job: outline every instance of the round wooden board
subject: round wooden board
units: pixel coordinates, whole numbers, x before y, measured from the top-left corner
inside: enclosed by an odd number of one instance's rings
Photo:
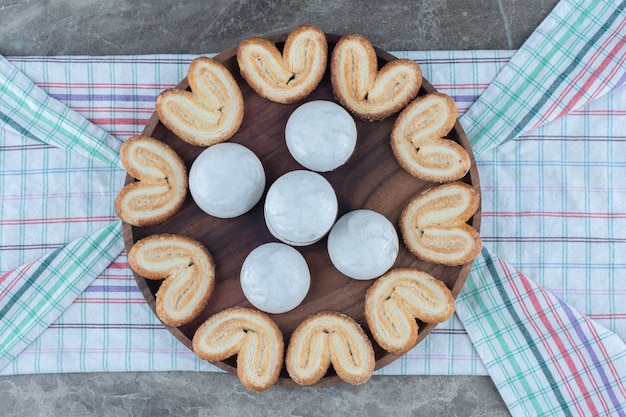
[[[253,307],[244,296],[240,286],[239,273],[245,257],[255,248],[264,243],[277,241],[269,232],[263,219],[263,206],[265,195],[251,211],[234,219],[217,219],[202,212],[189,195],[180,211],[166,222],[151,227],[135,227],[125,223],[123,229],[127,252],[139,239],[158,233],[174,233],[192,237],[203,243],[211,253],[216,263],[216,286],[206,309],[192,323],[176,328],[168,326],[168,330],[189,348],[196,329],[210,316],[231,306]],[[365,208],[382,213],[395,225],[399,236],[398,221],[402,209],[415,194],[436,185],[413,178],[399,166],[391,150],[389,136],[397,115],[378,122],[356,121],[358,134],[356,150],[347,163],[334,171],[322,174],[334,187],[339,201],[339,216],[356,209]],[[284,138],[284,128],[291,113],[304,102],[321,99],[334,101],[328,70],[317,89],[301,102],[291,105],[274,103],[258,96],[240,76],[236,56],[237,47],[233,47],[213,57],[228,68],[239,84],[245,100],[245,111],[242,126],[230,141],[244,145],[253,151],[263,163],[267,181],[265,192],[278,177],[287,172],[303,168],[289,154]],[[271,316],[283,332],[286,346],[293,331],[304,318],[319,311],[332,310],[346,314],[359,322],[372,341],[376,357],[376,370],[399,358],[384,351],[371,338],[364,315],[364,294],[373,281],[359,281],[348,278],[335,269],[329,259],[325,238],[313,245],[297,248],[307,261],[311,272],[310,291],[300,306],[290,312]],[[468,275],[472,264],[456,267],[449,267],[427,263],[416,258],[401,244],[400,253],[394,266],[418,268],[445,282],[456,298]],[[182,141],[162,124],[155,112],[143,131],[143,135],[154,137],[170,145],[181,157],[189,170],[195,158],[205,149]],[[470,184],[480,193],[478,173],[469,143],[458,121],[448,137],[461,144],[470,154],[473,165],[463,181]],[[134,273],[136,281],[151,308],[155,310],[155,295],[161,281],[147,280]],[[236,373],[235,357],[213,364],[231,373]],[[332,368],[317,385],[325,385],[341,382]],[[376,49],[380,67],[396,58],[387,52]],[[420,323],[418,343],[426,337],[435,326]],[[296,385],[284,368],[277,385]],[[479,231],[481,213],[480,208],[468,223]],[[328,34],[329,55],[340,36]],[[419,95],[436,90],[424,79]],[[286,38],[284,34],[270,38],[281,49]],[[185,78],[178,86],[181,90],[190,86]],[[127,183],[135,180],[127,177]]]

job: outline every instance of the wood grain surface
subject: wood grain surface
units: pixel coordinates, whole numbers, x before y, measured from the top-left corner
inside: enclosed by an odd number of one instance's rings
[[[244,145],[254,152],[262,161],[266,174],[266,188],[262,199],[250,212],[233,219],[214,218],[201,211],[189,194],[181,210],[166,222],[151,227],[134,227],[128,224],[123,225],[127,252],[138,239],[157,233],[175,233],[192,237],[203,243],[211,253],[216,263],[216,286],[206,310],[190,324],[177,328],[168,327],[169,331],[189,348],[195,331],[209,316],[228,307],[235,306],[253,307],[243,295],[239,281],[239,273],[245,257],[255,248],[264,243],[277,241],[268,231],[263,218],[263,205],[265,194],[270,185],[284,173],[303,168],[289,154],[284,137],[284,130],[289,116],[299,105],[311,100],[334,100],[328,71],[317,89],[303,101],[292,105],[273,103],[257,95],[240,76],[236,58],[236,46],[213,57],[229,69],[239,84],[245,99],[244,119],[241,128],[230,141]],[[339,205],[339,217],[350,211],[362,208],[374,210],[386,216],[395,226],[399,236],[398,221],[403,207],[416,194],[435,185],[416,179],[403,170],[396,161],[391,149],[389,137],[396,115],[379,122],[356,121],[358,134],[355,152],[345,165],[323,175],[335,189]],[[325,238],[313,245],[297,248],[307,261],[311,272],[311,288],[302,304],[293,310],[283,314],[271,315],[283,332],[286,347],[291,333],[304,318],[314,313],[326,310],[338,311],[353,317],[371,337],[364,316],[364,294],[373,281],[359,281],[348,278],[334,268],[328,255]],[[401,243],[400,253],[394,266],[413,267],[423,270],[446,283],[456,297],[466,281],[471,265],[449,267],[427,263],[415,258]],[[159,139],[171,146],[185,162],[188,169],[204,148],[187,144],[162,125],[155,112],[142,133]],[[478,173],[468,140],[458,122],[448,137],[463,145],[470,154],[473,166],[463,180],[480,192]],[[154,310],[155,298],[160,282],[148,280],[134,273],[137,283],[150,306]],[[376,370],[399,358],[384,351],[372,340],[376,356]],[[236,373],[235,357],[214,364],[230,373]],[[317,385],[325,385],[341,382],[332,369]],[[420,323],[419,344],[436,326]],[[380,66],[396,58],[384,51],[376,49]],[[278,385],[296,385],[283,369]],[[480,207],[469,223],[479,231],[481,214]],[[425,79],[419,95],[436,90]],[[329,54],[340,36],[328,34]],[[280,48],[287,35],[278,35],[270,38]],[[177,87],[183,89],[189,88],[185,78]],[[135,180],[127,176],[127,183]]]

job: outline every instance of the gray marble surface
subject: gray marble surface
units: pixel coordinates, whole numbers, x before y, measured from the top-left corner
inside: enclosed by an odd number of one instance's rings
[[[556,4],[558,0],[390,0],[386,1],[344,0],[327,1],[247,0],[169,2],[162,0],[58,0],[40,1],[0,0],[0,55],[115,55],[155,53],[213,53],[228,48],[247,36],[286,32],[300,23],[315,24],[327,32],[341,34],[359,31],[377,46],[387,50],[517,49]],[[363,416],[508,416],[507,409],[490,379],[482,376],[431,376],[375,377],[365,385],[355,387],[344,384],[327,387],[299,388],[274,387],[264,394],[256,395],[247,392],[233,375],[186,373],[103,373],[93,374],[31,375],[0,377],[0,416],[251,416],[255,415],[304,416],[356,415]]]

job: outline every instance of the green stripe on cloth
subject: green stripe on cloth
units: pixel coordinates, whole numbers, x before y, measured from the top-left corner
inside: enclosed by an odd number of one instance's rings
[[[0,123],[26,136],[90,158],[94,158],[109,165],[121,167],[118,153],[120,142],[103,130],[91,123],[86,119],[60,102],[50,97],[3,57],[0,57]]]
[[[476,259],[467,282],[456,301],[456,312],[499,391],[513,416],[559,416],[588,415],[625,416],[626,392],[626,343],[620,337],[595,323],[512,268],[485,248]]]
[[[470,107],[460,120],[469,138],[476,155],[516,137],[543,123],[551,121],[617,87],[626,69],[626,47],[623,42],[626,1],[622,0],[618,3],[592,0],[562,0],[521,47],[477,101]],[[602,46],[602,53],[597,52]]]
[[[121,222],[116,221],[104,228],[80,238],[56,250],[49,255],[0,277],[0,347],[0,369],[4,368],[29,344],[55,321],[72,303],[75,299],[124,249]]]

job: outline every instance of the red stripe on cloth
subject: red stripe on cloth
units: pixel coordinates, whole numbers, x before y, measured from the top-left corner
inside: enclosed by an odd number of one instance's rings
[[[626,213],[605,213],[583,212],[546,212],[524,211],[515,212],[509,211],[503,211],[501,212],[482,212],[481,215],[487,217],[546,217],[586,219],[592,218],[593,219],[621,219],[626,218]]]
[[[0,226],[25,225],[48,224],[55,224],[78,223],[89,222],[87,223],[106,222],[108,223],[119,219],[115,216],[93,216],[91,217],[60,218],[48,218],[26,219],[18,219],[0,220]]]
[[[513,284],[513,289],[529,322],[541,340],[545,340],[546,336],[552,339],[556,345],[558,350],[556,355],[550,344],[543,341],[542,344],[550,353],[552,360],[551,362],[561,376],[565,380],[569,379],[564,369],[560,366],[561,360],[555,360],[560,354],[581,393],[587,406],[588,410],[591,414],[585,413],[580,407],[579,396],[572,391],[572,387],[570,383],[565,384],[570,395],[574,405],[581,415],[599,415],[590,393],[581,375],[580,371],[576,365],[571,354],[572,350],[567,348],[562,338],[558,335],[547,314],[546,308],[542,306],[537,294],[536,289],[532,287],[529,281],[521,272],[517,271],[517,273],[520,278],[523,292],[520,292],[518,287]],[[544,297],[548,304],[549,311],[553,317],[560,318],[554,305],[548,298]],[[585,358],[581,356],[579,349],[573,349],[580,361],[585,364]],[[538,316],[547,333],[547,335],[537,325],[536,317]],[[529,309],[529,305],[522,300],[527,296],[531,303],[533,309]],[[596,381],[592,379],[595,388],[598,389]],[[507,276],[511,272],[505,267]],[[576,346],[571,340],[572,346]],[[568,332],[563,332],[568,336]]]
[[[17,284],[22,278],[31,268],[38,260],[33,260],[25,265],[22,270],[17,273],[0,294],[0,300],[4,298]],[[10,271],[9,271],[4,274],[0,277],[0,285],[11,276],[17,270],[15,269]]]
[[[559,104],[566,100],[566,96],[577,86],[579,81],[587,74],[587,72],[598,59],[606,51],[607,45],[615,39],[617,34],[621,34],[626,21],[622,21],[618,29],[614,30],[612,35],[607,37],[602,44],[596,48],[593,54],[580,69],[577,75],[554,101],[549,108],[538,121],[535,126],[543,125],[551,116]],[[590,75],[583,85],[558,115],[557,118],[569,113],[587,91],[593,82],[597,80],[602,72],[607,68],[612,59],[618,56],[617,51],[624,45],[625,39],[622,38],[604,60],[600,64]],[[617,65],[618,69],[621,66]]]

